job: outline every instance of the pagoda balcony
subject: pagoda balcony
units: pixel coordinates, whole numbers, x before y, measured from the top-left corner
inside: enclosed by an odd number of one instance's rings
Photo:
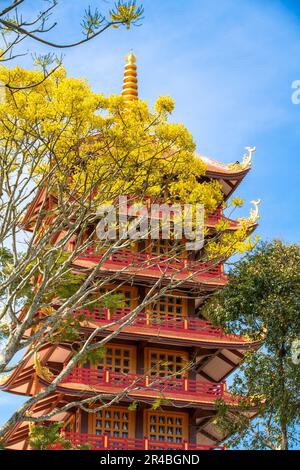
[[[74,446],[85,445],[89,446],[89,450],[224,450],[224,446],[214,446],[194,444],[186,441],[176,442],[176,437],[174,438],[175,442],[153,440],[146,437],[142,439],[134,438],[130,438],[114,437],[103,434],[102,435],[77,433],[62,431],[62,436]],[[52,447],[52,450],[59,450],[63,447],[59,444]]]
[[[77,389],[84,389],[89,392],[102,390],[107,393],[118,393],[126,391],[127,395],[134,396],[151,398],[155,399],[163,395],[167,398],[177,401],[197,402],[201,403],[203,402],[214,403],[216,399],[225,398],[225,382],[218,383],[199,380],[192,380],[185,377],[165,376],[163,377],[144,374],[126,373],[118,373],[106,369],[100,370],[81,367],[75,367],[63,380],[61,384],[71,386],[72,390]]]
[[[123,329],[124,333],[155,335],[165,333],[165,336],[170,337],[176,336],[177,338],[182,336],[186,340],[191,339],[202,340],[206,337],[213,338],[225,343],[234,343],[243,344],[248,343],[247,339],[241,336],[232,334],[225,334],[224,330],[213,325],[208,321],[195,317],[181,316],[177,316],[165,314],[164,316],[153,312],[139,312],[132,322]],[[96,307],[91,310],[86,308],[78,309],[72,313],[75,316],[85,317],[83,321],[98,325],[110,324],[116,321],[116,324],[107,329],[113,330],[122,324],[122,319],[131,312],[130,308],[117,309],[115,312],[111,312],[106,308],[98,308]]]
[[[119,250],[110,254],[105,260],[101,261],[104,253],[95,245],[83,251],[76,259],[96,263],[102,262],[101,269],[107,270],[127,272],[131,274],[161,276],[162,274],[178,278],[183,278],[190,277],[191,282],[198,282],[205,281],[226,284],[227,278],[223,271],[223,264],[214,262],[206,262],[191,260],[187,258],[177,257],[177,258],[145,252],[135,252],[129,249]]]

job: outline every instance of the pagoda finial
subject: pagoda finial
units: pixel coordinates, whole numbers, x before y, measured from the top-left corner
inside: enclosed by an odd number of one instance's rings
[[[132,50],[125,56],[126,62],[124,69],[124,76],[123,83],[122,96],[128,101],[133,100],[138,98],[138,92],[137,73],[136,58]]]

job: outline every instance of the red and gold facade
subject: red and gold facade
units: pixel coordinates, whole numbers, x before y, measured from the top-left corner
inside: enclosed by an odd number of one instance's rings
[[[32,416],[38,416],[77,400],[100,394],[108,401],[114,396],[119,395],[117,403],[94,412],[92,407],[88,412],[76,407],[53,417],[52,420],[64,422],[63,433],[74,445],[88,443],[91,449],[211,449],[220,447],[222,436],[214,424],[217,398],[221,398],[235,406],[234,400],[226,390],[225,378],[238,367],[248,349],[259,345],[242,337],[225,335],[222,330],[212,325],[201,313],[202,300],[228,281],[221,265],[209,265],[200,260],[190,260],[186,254],[169,263],[166,270],[163,258],[167,248],[167,242],[162,240],[148,246],[144,241],[137,242],[135,248],[112,253],[101,266],[99,276],[106,280],[108,275],[115,274],[115,281],[104,286],[103,291],[118,293],[123,298],[122,307],[112,312],[106,308],[82,309],[73,313],[85,316],[81,333],[89,334],[100,326],[111,325],[99,332],[99,338],[106,336],[118,328],[123,318],[141,303],[164,269],[164,275],[180,281],[180,286],[173,290],[169,290],[141,312],[110,341],[106,343],[104,356],[95,364],[89,363],[75,367],[59,385],[54,393],[37,403],[31,410]],[[35,358],[31,356],[24,364],[14,371],[1,388],[12,393],[31,396],[36,394],[52,381],[36,367]],[[220,182],[225,200],[230,196],[250,169],[249,161],[239,165],[224,165],[208,159],[204,159],[207,166],[206,179],[215,179]],[[38,353],[40,365],[51,371],[53,378],[65,367],[72,355],[72,344],[44,344]],[[12,428],[5,439],[9,449],[28,449],[28,423],[22,422]],[[129,54],[123,92],[126,99],[135,99],[137,95],[136,69],[134,56]],[[30,206],[22,222],[25,229],[30,230],[42,204],[45,204],[45,193],[41,191]],[[93,269],[100,257],[92,248],[76,260],[74,269],[79,271]],[[216,223],[224,217],[221,208],[206,220],[207,227],[213,232]],[[228,230],[236,230],[239,223],[228,219]],[[153,264],[152,256],[159,256],[159,261]],[[152,406],[160,400],[160,407]],[[93,408],[97,407],[101,403],[94,403]]]

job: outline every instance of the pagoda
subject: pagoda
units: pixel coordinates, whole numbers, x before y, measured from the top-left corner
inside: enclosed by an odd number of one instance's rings
[[[103,358],[96,364],[89,363],[75,367],[59,385],[55,391],[38,402],[30,410],[31,416],[41,416],[72,402],[92,396],[96,392],[108,395],[121,394],[116,404],[96,411],[86,411],[79,406],[52,416],[51,421],[63,422],[62,433],[73,445],[88,444],[90,449],[108,449],[155,450],[174,449],[189,450],[222,448],[222,441],[224,437],[214,423],[216,412],[216,400],[221,398],[234,406],[234,400],[226,390],[225,379],[239,366],[247,350],[258,347],[259,343],[244,337],[226,334],[219,328],[212,325],[202,314],[203,300],[227,283],[222,264],[208,266],[191,278],[181,269],[182,281],[177,289],[162,296],[137,316],[134,322],[122,329],[106,346]],[[138,305],[162,273],[153,263],[133,273],[129,271],[127,279],[124,269],[134,260],[144,260],[148,250],[135,251],[128,249],[113,253],[103,264],[98,276],[115,273],[116,285],[107,285],[104,290],[108,292],[113,289],[124,298],[124,307],[112,312],[107,309],[96,309],[87,312],[83,330],[89,334],[100,325],[110,324],[115,320],[119,320]],[[64,368],[72,354],[72,345],[65,342],[61,344],[44,344],[38,351],[39,361],[32,355],[1,384],[1,389],[17,395],[33,396],[46,387],[54,376]],[[222,187],[223,203],[227,201],[250,170],[253,149],[249,149],[249,158],[245,157],[243,163],[223,164],[206,157],[200,157],[207,167],[205,181],[217,180]],[[22,421],[14,425],[7,434],[5,440],[7,449],[24,450],[30,449],[28,422]],[[131,53],[127,56],[122,94],[126,100],[138,99],[138,87],[135,55]],[[22,220],[24,230],[32,231],[41,207],[45,205],[45,191],[41,190],[30,205]],[[236,231],[240,222],[224,217],[221,205],[215,214],[209,216],[205,222],[209,232],[213,232],[216,224],[222,219],[228,222],[228,230]],[[93,269],[98,256],[91,250],[75,260],[75,268]],[[162,257],[167,250],[168,240],[157,240],[151,248],[151,252]],[[104,336],[110,334],[116,327],[112,326],[98,334]],[[188,260],[182,258],[179,262],[184,266]],[[255,229],[257,215],[252,213]],[[52,376],[47,376],[42,370],[50,371]],[[160,406],[152,405],[160,400]]]

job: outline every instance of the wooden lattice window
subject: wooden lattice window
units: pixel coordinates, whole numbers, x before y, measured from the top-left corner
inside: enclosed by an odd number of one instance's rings
[[[138,295],[137,292],[137,288],[132,286],[118,286],[110,285],[99,289],[99,290],[101,294],[110,293],[113,295],[119,295],[121,300],[120,305],[120,309],[124,308],[128,308],[133,309],[137,306],[137,299]]]
[[[172,293],[172,295],[165,296],[161,296],[158,300],[149,305],[146,310],[149,317],[161,319],[173,319],[177,317],[181,318],[187,315],[187,299],[182,297],[179,293]]]
[[[105,434],[111,437],[130,438],[135,438],[135,411],[130,411],[124,407],[111,407],[106,409],[100,410],[93,414],[91,414],[89,419],[90,421],[89,429],[91,434],[101,435]]]
[[[170,375],[179,378],[187,375],[187,371],[183,369],[187,366],[188,362],[188,353],[183,351],[164,350],[152,349],[145,348],[145,370],[147,375],[154,376],[164,377]]]
[[[147,241],[147,250],[148,252],[158,256],[172,256],[176,255],[176,257],[184,257],[185,251],[181,240],[163,239],[152,239]]]
[[[188,440],[188,414],[186,413],[158,412],[160,411],[145,410],[144,419],[144,430],[145,434],[150,440],[171,442],[178,443]]]
[[[94,367],[98,370],[102,371],[104,369],[123,374],[133,373],[136,372],[136,349],[134,346],[122,345],[115,345],[107,344],[106,349],[104,357],[99,359],[97,364]]]

